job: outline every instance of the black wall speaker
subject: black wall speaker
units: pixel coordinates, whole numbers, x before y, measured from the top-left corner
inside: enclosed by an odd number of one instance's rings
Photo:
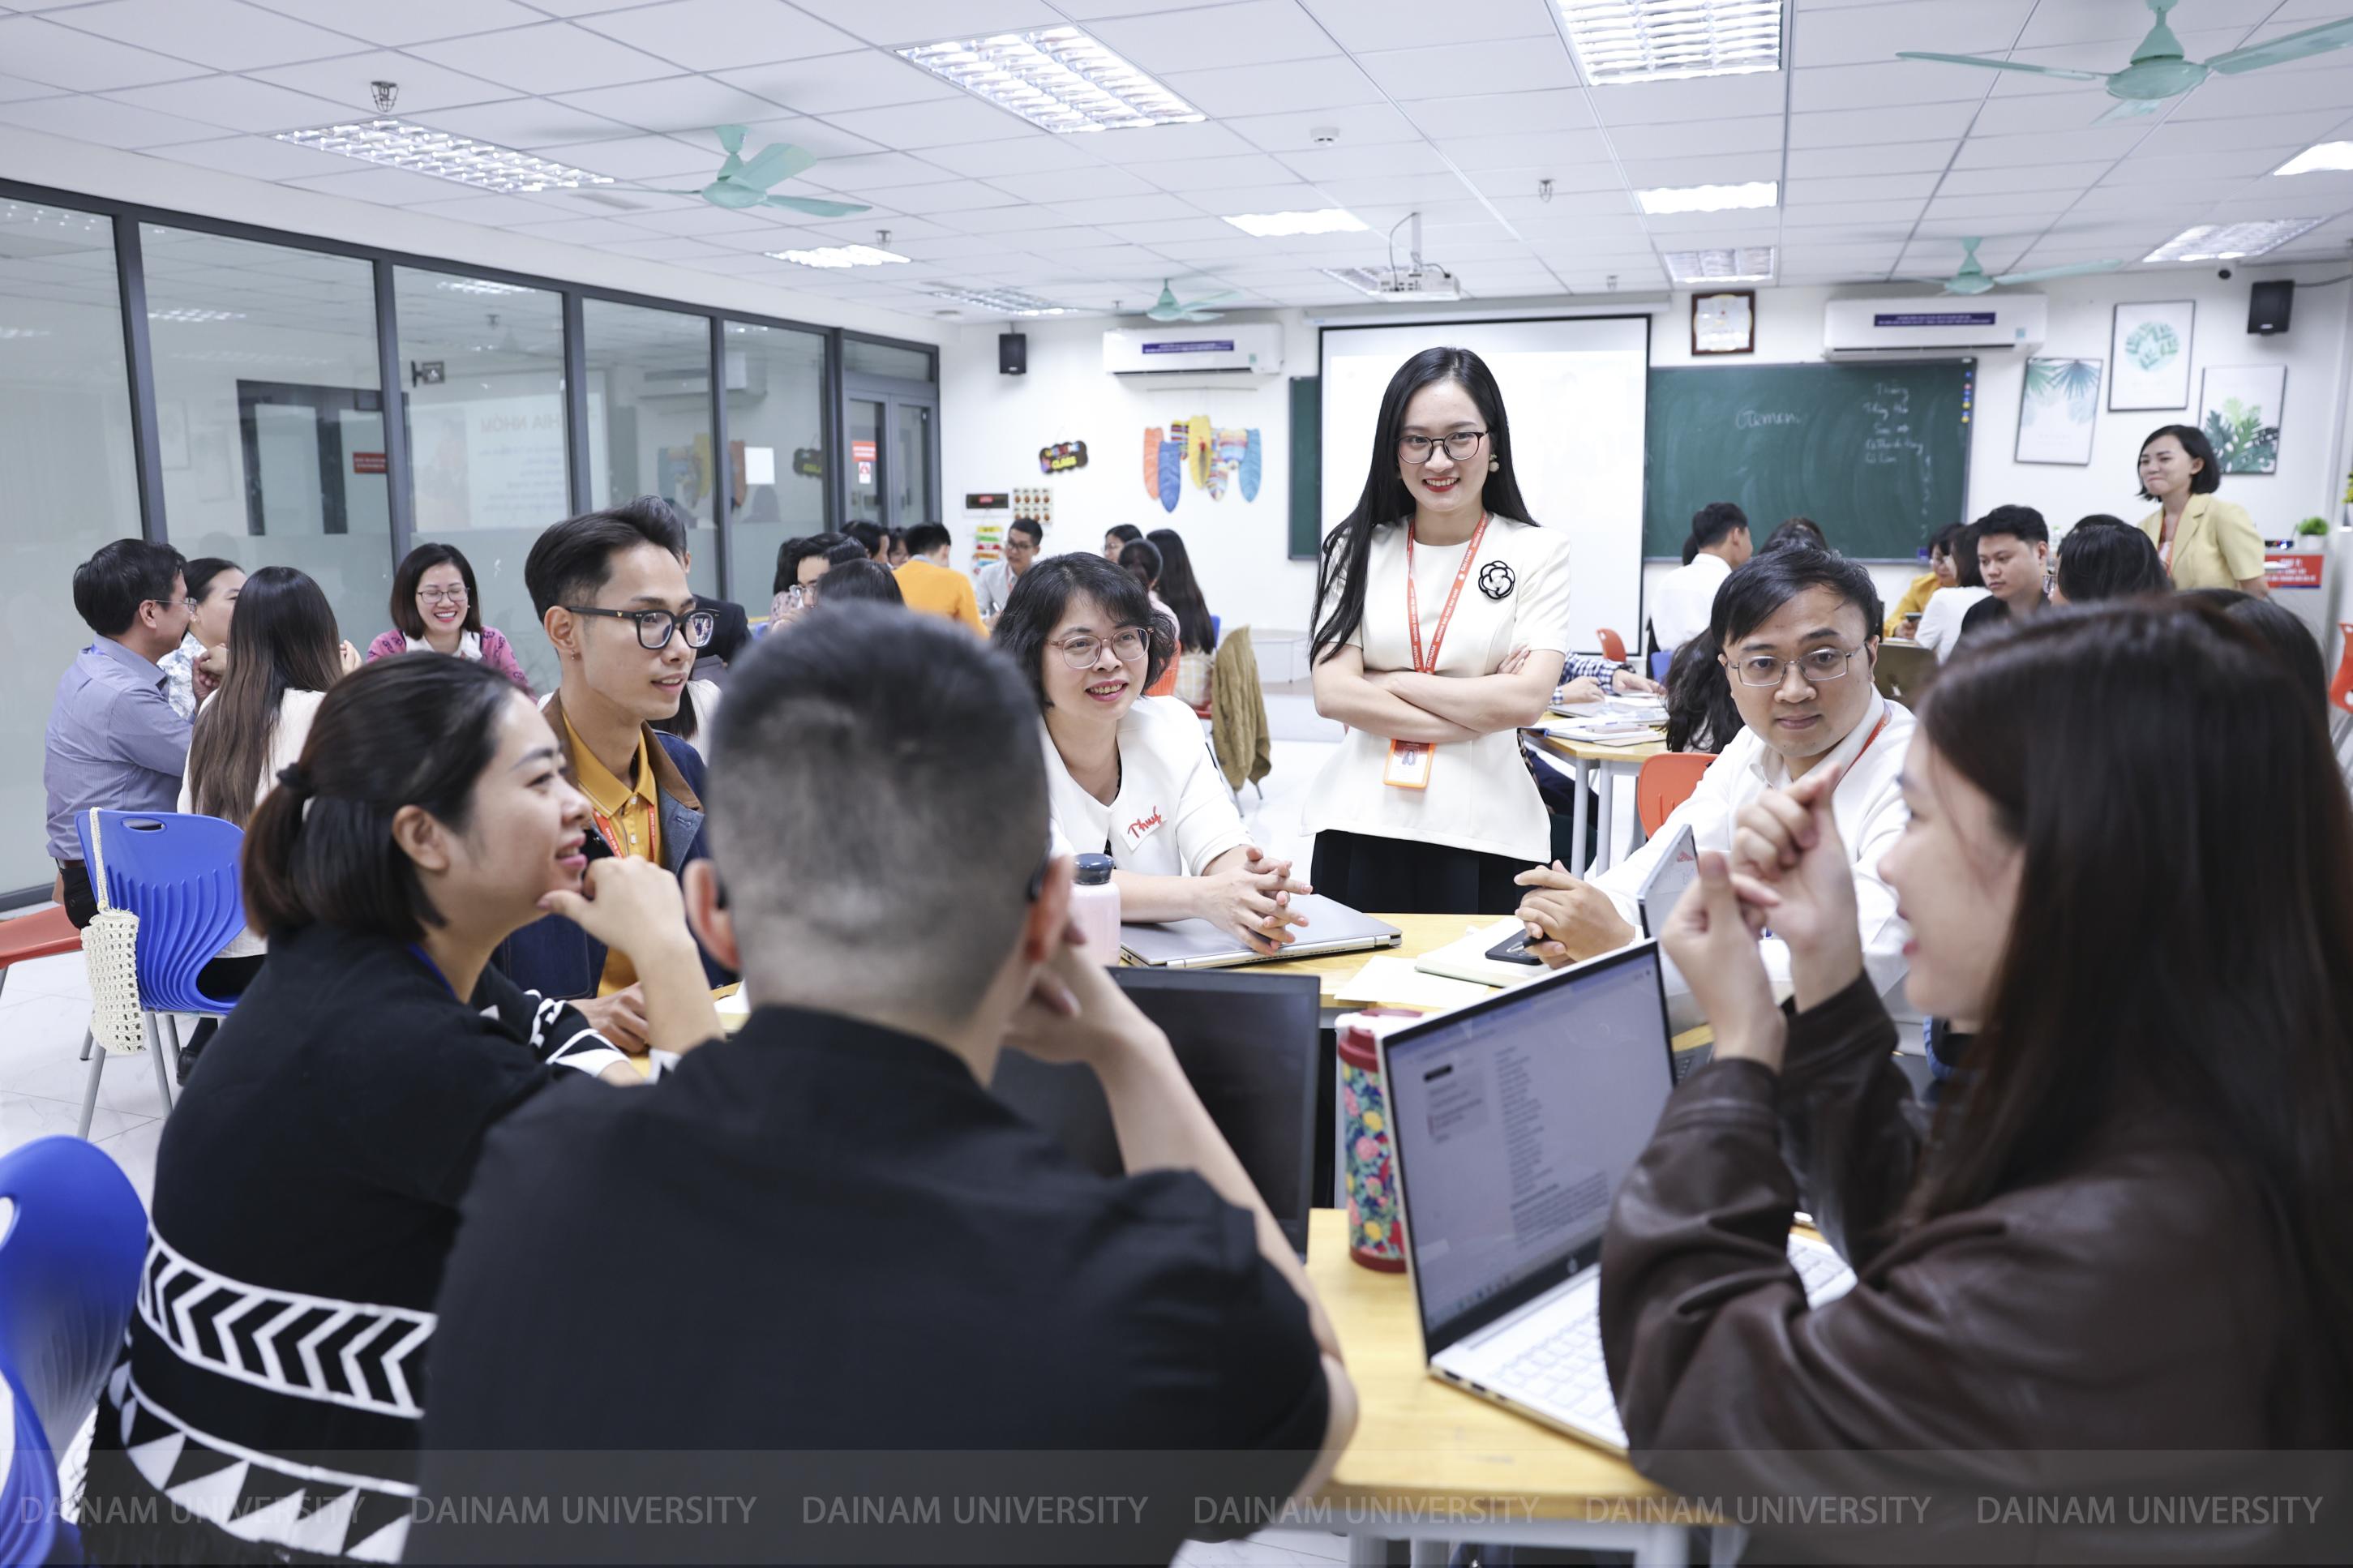
[[[2289,330],[2295,286],[2294,279],[2257,281],[2251,287],[2250,310],[2247,331],[2250,334],[2271,335],[2284,333]]]
[[[1015,375],[1025,374],[1027,367],[1027,340],[1025,334],[1015,332],[1001,333],[998,339],[998,368],[1001,374]]]

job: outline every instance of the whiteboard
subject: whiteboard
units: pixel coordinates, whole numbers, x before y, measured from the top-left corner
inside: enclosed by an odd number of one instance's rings
[[[1323,531],[1327,532],[1353,510],[1364,487],[1382,396],[1397,368],[1419,351],[1438,346],[1467,347],[1484,360],[1504,395],[1519,486],[1536,523],[1567,536],[1571,579],[1570,638],[1574,651],[1599,649],[1598,627],[1618,631],[1630,650],[1641,641],[1641,553],[1649,318],[1641,316],[1324,327],[1321,336]]]

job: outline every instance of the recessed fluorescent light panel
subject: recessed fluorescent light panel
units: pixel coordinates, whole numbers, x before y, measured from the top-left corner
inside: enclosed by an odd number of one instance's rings
[[[1018,290],[936,289],[930,291],[936,297],[1015,316],[1029,317],[1051,316],[1066,313],[1067,309]]]
[[[1365,231],[1368,226],[1344,209],[1331,208],[1322,210],[1226,216],[1222,220],[1248,234],[1261,237],[1277,237]]]
[[[445,290],[478,295],[502,296],[535,292],[539,291],[529,287],[504,283],[488,279],[467,277],[463,278],[447,278],[438,280],[437,287]]]
[[[1678,285],[1771,281],[1774,276],[1775,251],[1773,247],[1759,247],[1667,252],[1664,257],[1672,281]]]
[[[2335,141],[2312,146],[2274,172],[2274,176],[2285,176],[2315,172],[2353,171],[2353,142]]]
[[[1559,12],[1588,81],[1595,85],[1776,70],[1780,63],[1782,0],[1558,0]]]
[[[840,268],[909,262],[909,258],[866,245],[849,246],[764,253],[774,258],[820,268]]]
[[[1651,188],[1638,192],[1638,198],[1644,213],[1651,216],[1773,207],[1778,202],[1778,182],[1767,181],[1744,184]]]
[[[163,310],[151,310],[148,313],[148,320],[185,323],[206,323],[246,319],[245,313],[192,308],[174,308]]]
[[[1067,133],[1201,121],[1205,115],[1078,27],[1067,26],[901,48],[896,53],[960,88],[1053,132]]]
[[[2187,229],[2143,258],[2144,263],[2192,262],[2248,258],[2264,254],[2319,225],[2321,218],[2297,218],[2196,226]]]
[[[276,139],[501,193],[522,193],[614,184],[613,178],[397,120],[385,119],[278,133]]]

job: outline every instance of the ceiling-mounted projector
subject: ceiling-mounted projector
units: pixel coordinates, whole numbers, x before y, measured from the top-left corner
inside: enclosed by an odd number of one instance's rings
[[[1420,215],[1416,211],[1391,229],[1388,264],[1385,267],[1355,267],[1321,269],[1325,275],[1373,298],[1388,301],[1448,302],[1465,298],[1461,280],[1440,265],[1423,260]],[[1410,225],[1408,266],[1398,266],[1394,246],[1396,228]]]

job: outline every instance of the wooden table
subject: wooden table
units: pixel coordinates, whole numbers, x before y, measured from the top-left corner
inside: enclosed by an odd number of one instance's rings
[[[1378,1004],[1371,1002],[1351,1002],[1345,1005],[1339,1000],[1338,989],[1373,957],[1387,955],[1410,961],[1459,940],[1468,929],[1493,923],[1512,912],[1504,910],[1490,915],[1376,913],[1371,917],[1399,928],[1403,937],[1396,947],[1350,952],[1296,960],[1271,962],[1245,966],[1235,973],[1317,976],[1321,988],[1320,1003],[1326,1025],[1340,1012]]]
[[[1415,1563],[1443,1562],[1444,1542],[1475,1541],[1631,1550],[1639,1565],[1683,1564],[1687,1528],[1674,1522],[1642,1522],[1641,1501],[1667,1496],[1622,1458],[1430,1377],[1407,1275],[1377,1272],[1350,1261],[1341,1212],[1319,1209],[1312,1214],[1307,1271],[1334,1328],[1360,1405],[1356,1429],[1330,1481],[1303,1512],[1313,1525],[1349,1534],[1352,1563],[1379,1563],[1387,1540],[1411,1540]]]
[[[1581,876],[1586,874],[1587,851],[1583,802],[1586,786],[1598,783],[1599,801],[1598,842],[1593,847],[1590,869],[1595,872],[1608,869],[1617,857],[1613,784],[1621,770],[1631,779],[1645,761],[1668,750],[1662,739],[1621,745],[1604,745],[1555,736],[1539,728],[1525,731],[1545,752],[1571,762],[1577,787],[1577,806],[1572,812],[1570,870]],[[1592,776],[1598,767],[1599,781]]]

